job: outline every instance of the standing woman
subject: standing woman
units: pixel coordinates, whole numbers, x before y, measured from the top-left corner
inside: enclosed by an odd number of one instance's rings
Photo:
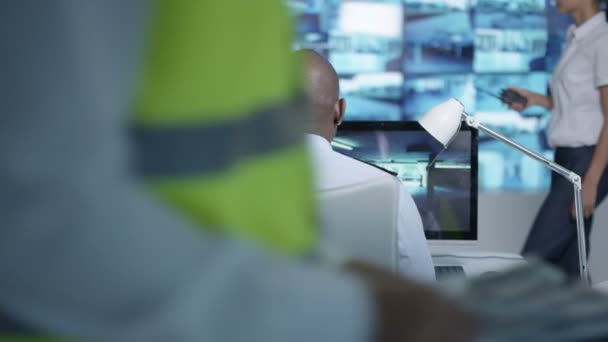
[[[521,111],[530,106],[537,105],[553,110],[548,129],[548,143],[555,148],[555,162],[579,174],[583,178],[582,189],[586,236],[588,242],[590,233],[594,208],[605,198],[608,192],[608,172],[606,167],[608,162],[608,100],[608,14],[600,11],[600,0],[556,0],[559,13],[568,13],[574,18],[575,24],[568,29],[568,41],[560,60],[554,71],[550,87],[551,91],[549,96],[517,88],[511,88],[529,99],[526,106],[516,103],[510,108]],[[572,187],[568,180],[552,172],[550,191],[537,216],[522,251],[523,255],[536,255],[560,267],[573,278],[579,276],[578,251]]]

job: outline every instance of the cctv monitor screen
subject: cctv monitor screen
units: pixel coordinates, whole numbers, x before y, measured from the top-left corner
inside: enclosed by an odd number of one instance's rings
[[[421,215],[425,233],[428,239],[437,240],[477,240],[477,131],[463,126],[446,150],[416,122],[370,122],[345,122],[339,128],[338,133],[332,144],[335,151],[384,169],[396,175],[413,198]]]

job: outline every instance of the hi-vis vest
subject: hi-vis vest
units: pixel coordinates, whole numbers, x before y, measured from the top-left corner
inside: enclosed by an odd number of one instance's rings
[[[281,3],[273,0],[239,1],[180,1],[164,0],[161,5],[150,44],[150,55],[144,67],[143,77],[135,108],[135,138],[140,149],[140,169],[146,180],[163,199],[200,227],[255,241],[283,254],[298,256],[308,253],[316,242],[314,223],[310,168],[301,136],[303,103],[298,103],[298,94],[301,89],[299,69],[290,52],[290,34],[288,18]]]
[[[289,21],[280,0],[231,1],[202,1],[158,0],[146,60],[142,68],[142,78],[134,105],[134,141],[139,170],[155,194],[201,228],[252,240],[284,255],[301,256],[312,251],[317,240],[309,163],[299,130],[304,108],[297,100],[300,89],[300,71],[289,51],[290,39]],[[4,330],[0,324],[0,341],[23,342],[60,341],[52,338],[37,337],[21,327]],[[0,323],[4,320],[11,326],[11,318],[0,318]]]

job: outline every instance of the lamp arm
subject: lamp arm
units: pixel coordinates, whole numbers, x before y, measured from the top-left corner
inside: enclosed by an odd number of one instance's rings
[[[522,152],[528,156],[542,163],[552,170],[566,178],[573,184],[574,190],[575,206],[577,229],[577,237],[579,256],[579,266],[581,279],[583,283],[588,285],[590,280],[589,278],[587,264],[586,239],[584,225],[582,202],[582,184],[581,177],[577,174],[567,169],[513,141],[479,123],[476,118],[463,112],[462,118],[468,126],[484,132],[490,136]]]
[[[567,179],[578,189],[582,189],[582,184],[581,177],[577,174],[546,158],[539,154],[530,150],[523,146],[509,139],[485,126],[479,123],[479,121],[474,117],[463,113],[462,116],[467,126],[477,129],[484,132],[494,138],[522,152],[528,156],[546,165],[547,167],[561,175]]]

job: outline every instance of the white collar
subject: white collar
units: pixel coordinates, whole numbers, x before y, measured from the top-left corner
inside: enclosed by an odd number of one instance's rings
[[[310,145],[312,145],[316,148],[326,150],[332,150],[331,144],[324,138],[318,135],[314,134],[306,134],[306,139]]]
[[[586,21],[581,25],[577,28],[574,24],[569,27],[568,32],[568,37],[571,39],[582,39],[601,25],[605,23],[605,14],[602,10],[595,15]]]

